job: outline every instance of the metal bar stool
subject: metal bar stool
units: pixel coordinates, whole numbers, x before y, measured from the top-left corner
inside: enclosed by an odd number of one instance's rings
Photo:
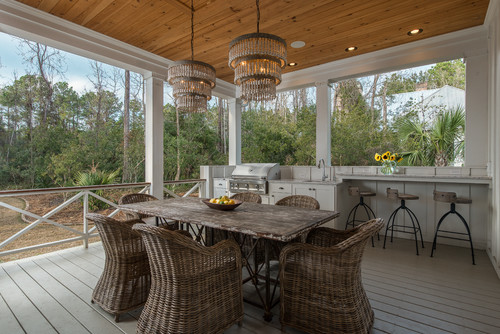
[[[471,250],[472,260],[473,265],[475,265],[475,260],[473,247],[471,235],[469,227],[466,221],[462,215],[455,210],[455,204],[471,204],[472,200],[468,198],[457,198],[456,193],[452,192],[443,192],[434,190],[433,194],[434,196],[434,200],[440,202],[450,203],[450,210],[443,215],[440,219],[438,223],[434,237],[431,254],[432,258],[436,247],[436,240],[438,236],[444,238],[452,239],[456,240],[469,241]],[[464,225],[466,229],[467,233],[443,230],[440,230],[441,225],[445,218],[451,214],[457,215]],[[453,237],[448,235],[439,235],[438,232],[442,232],[448,234],[455,234],[468,236],[468,239],[462,238]]]
[[[390,241],[393,242],[393,231],[404,233],[414,234],[416,249],[416,254],[419,255],[418,244],[418,238],[417,233],[419,233],[421,241],[422,248],[424,248],[423,238],[420,225],[418,220],[416,216],[413,211],[406,206],[406,200],[418,200],[419,196],[415,195],[405,194],[400,194],[398,190],[396,189],[387,188],[387,198],[397,200],[401,200],[401,205],[396,209],[391,214],[387,224],[384,239],[384,244],[383,248],[385,249],[386,244],[386,240],[387,234],[390,229],[391,235]],[[401,225],[395,224],[395,219],[397,214],[400,210],[404,210],[410,218],[412,225]],[[394,229],[394,227],[402,229]]]
[[[366,222],[367,221],[376,218],[374,212],[364,201],[364,197],[371,197],[376,196],[376,192],[366,191],[360,191],[359,187],[353,186],[349,186],[348,189],[349,196],[355,196],[359,197],[359,203],[354,206],[351,210],[348,216],[345,227],[346,231],[351,224],[353,228],[357,225],[356,223]],[[367,220],[362,220],[356,219],[356,215],[357,211],[360,207],[364,208],[367,216]],[[374,246],[374,242],[373,237],[371,239],[373,248]],[[378,240],[380,240],[379,234],[377,233]],[[350,218],[352,214],[352,219]]]

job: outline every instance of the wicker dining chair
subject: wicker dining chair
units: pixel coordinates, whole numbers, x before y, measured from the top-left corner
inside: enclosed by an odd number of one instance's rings
[[[249,192],[244,192],[242,193],[237,193],[232,196],[231,195],[231,199],[236,199],[240,200],[244,202],[251,202],[260,204],[262,203],[262,199],[260,195],[255,193]]]
[[[306,243],[293,243],[284,247],[280,255],[280,320],[283,331],[288,326],[311,333],[369,333],[374,321],[374,314],[362,284],[361,277],[361,260],[367,241],[383,227],[383,220],[379,218],[361,224],[351,230],[336,230],[324,227],[316,228],[309,233]]]
[[[155,196],[147,194],[137,193],[124,194],[117,203],[121,205],[125,204],[129,204],[159,200]],[[161,219],[162,226],[172,230],[175,230],[179,228],[179,223],[173,220],[168,220],[155,217],[155,224],[159,227]],[[147,222],[147,218],[152,218],[152,216],[144,214],[129,211],[125,211],[127,219],[139,219],[143,220]]]
[[[130,204],[142,202],[152,201],[159,200],[156,197],[148,194],[136,193],[129,193],[131,194],[126,194],[121,197],[118,202],[119,205]],[[127,211],[125,212],[127,219],[142,219],[151,217],[151,216],[143,214]]]
[[[131,229],[134,224],[145,225],[143,221],[137,219],[125,221],[119,221],[103,215],[90,213],[85,217],[94,222],[100,235],[105,253],[105,264],[103,272],[93,292],[91,302],[96,303],[106,311],[115,315],[115,322],[119,321],[120,314],[128,312],[145,304],[151,284],[151,279],[147,253],[139,233]]]
[[[277,205],[295,207],[314,209],[320,209],[320,205],[318,201],[314,198],[309,196],[301,195],[293,195],[282,198],[275,203],[275,205]]]
[[[203,246],[193,240],[173,231],[153,226],[142,224],[137,224],[132,228],[141,233],[150,260],[152,282],[149,296],[137,324],[137,333],[221,333],[237,322],[240,327],[243,317],[242,274],[240,249],[234,240],[225,240],[211,247]]]
[[[303,195],[291,195],[278,200],[275,205],[283,206],[296,207],[310,209],[320,209],[320,205],[318,201],[314,198],[309,196]],[[272,251],[270,255],[271,260],[278,260],[281,249],[288,243],[277,241],[272,241]],[[257,245],[256,250],[256,259],[258,259],[258,262],[262,262],[264,255],[264,247],[261,245]],[[300,236],[295,239],[291,241],[293,242],[304,241],[305,236]]]

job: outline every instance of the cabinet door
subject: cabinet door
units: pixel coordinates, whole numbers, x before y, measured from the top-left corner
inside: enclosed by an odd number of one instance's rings
[[[318,201],[320,205],[320,209],[325,210],[335,210],[335,204],[334,200],[335,188],[334,186],[327,186],[317,185],[313,187],[315,190],[315,197],[317,201]]]
[[[270,182],[269,185],[269,204],[270,204],[274,205],[276,202],[285,197],[292,195],[292,184],[290,183],[283,183],[279,182],[273,183],[275,182]]]
[[[302,195],[309,196],[315,198],[316,198],[316,194],[313,185],[307,185],[298,184],[294,185],[294,190],[293,194],[296,195]]]
[[[335,187],[330,185],[303,184],[295,184],[294,187],[294,195],[303,195],[310,196],[314,198],[318,201],[320,205],[320,209],[325,210],[334,210],[335,206],[334,201],[334,197]]]
[[[273,205],[278,201],[283,198],[291,195],[291,193],[272,193],[274,194],[270,194],[269,199],[269,204],[271,204]]]

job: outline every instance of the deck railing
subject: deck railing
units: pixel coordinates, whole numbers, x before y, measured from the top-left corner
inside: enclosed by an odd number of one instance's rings
[[[35,220],[13,235],[0,242],[0,256],[4,256],[25,251],[77,241],[83,241],[84,247],[88,247],[88,240],[92,237],[98,236],[95,225],[90,229],[86,216],[89,211],[89,197],[92,197],[107,204],[116,209],[107,216],[112,217],[120,212],[117,204],[93,192],[99,190],[106,190],[130,188],[141,188],[138,193],[147,193],[150,187],[149,183],[144,182],[142,183],[134,183],[92,186],[65,187],[44,189],[11,190],[5,191],[0,191],[0,207],[6,208],[35,219]],[[22,209],[16,207],[1,200],[7,197],[16,197],[32,195],[53,194],[55,193],[77,193],[55,208],[41,216],[35,213]],[[75,237],[19,248],[9,250],[1,251],[6,246],[37,226],[42,223],[47,223],[57,227],[75,233]],[[83,199],[83,231],[59,223],[51,219],[51,217],[66,208],[71,204],[79,199]],[[164,181],[164,192],[173,197],[181,197],[165,186],[171,185],[190,184],[194,183],[194,186],[185,193],[182,197],[189,196],[198,189],[203,189],[201,186],[205,184],[205,179],[188,179],[190,180],[170,181]]]

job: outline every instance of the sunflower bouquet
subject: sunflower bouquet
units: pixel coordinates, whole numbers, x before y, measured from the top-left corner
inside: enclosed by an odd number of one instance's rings
[[[397,163],[402,161],[404,159],[397,153],[392,153],[389,151],[386,152],[382,154],[375,153],[375,161],[382,162],[382,166],[381,171],[382,173],[387,175],[392,174],[395,170],[397,166]]]

